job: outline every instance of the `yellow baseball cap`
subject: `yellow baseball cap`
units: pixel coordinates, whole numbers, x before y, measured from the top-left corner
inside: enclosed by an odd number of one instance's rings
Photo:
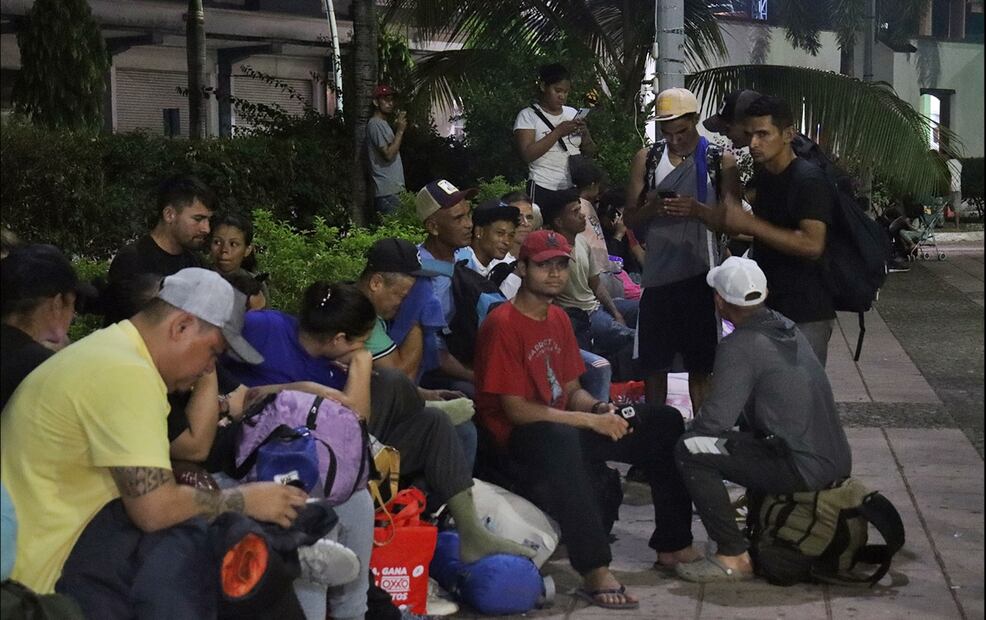
[[[685,115],[698,112],[699,108],[696,96],[690,90],[683,88],[671,88],[660,92],[657,98],[655,106],[656,121],[661,122],[673,120]]]

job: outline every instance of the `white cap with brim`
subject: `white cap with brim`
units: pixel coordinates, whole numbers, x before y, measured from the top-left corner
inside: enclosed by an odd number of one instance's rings
[[[724,301],[735,306],[754,306],[764,302],[767,295],[767,280],[763,272],[755,261],[739,257],[729,257],[720,265],[710,270],[706,279],[709,286],[713,287]]]
[[[205,322],[220,328],[233,355],[241,361],[251,364],[263,363],[264,358],[241,334],[243,328],[246,309],[246,297],[216,272],[199,268],[186,268],[164,279],[157,297],[171,305],[195,316]]]

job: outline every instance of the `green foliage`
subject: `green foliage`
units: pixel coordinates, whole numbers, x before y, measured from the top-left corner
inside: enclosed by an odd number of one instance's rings
[[[375,229],[353,228],[345,232],[334,226],[330,226],[321,218],[315,218],[311,228],[299,229],[284,221],[275,219],[270,211],[258,209],[253,212],[256,245],[262,270],[270,274],[270,306],[290,312],[297,312],[303,292],[315,280],[336,281],[351,281],[357,278],[364,267],[366,253],[374,242],[381,238],[398,237],[418,244],[425,236],[421,226],[396,217],[390,218]]]
[[[105,86],[104,77],[110,62],[100,31],[85,0],[36,0],[23,27],[17,32],[17,43],[20,51],[21,67],[15,82],[12,95],[15,109],[26,115],[36,124],[50,128],[96,130],[102,123],[102,99]]]
[[[0,200],[3,204],[2,223],[28,242],[51,242],[70,253],[104,258],[148,228],[157,215],[153,206],[156,186],[166,176],[179,173],[196,174],[218,193],[221,207],[246,213],[258,207],[268,208],[275,216],[303,227],[312,226],[316,216],[343,227],[348,227],[349,175],[339,173],[339,162],[348,161],[348,138],[338,122],[328,120],[307,126],[310,131],[275,135],[256,135],[230,139],[211,139],[193,143],[139,133],[95,136],[65,131],[47,132],[24,124],[8,123],[0,134],[0,158],[4,171],[4,182],[0,188]]]
[[[479,185],[479,192],[474,202],[479,203],[488,200],[500,197],[508,193],[516,191],[521,191],[525,189],[526,184],[522,182],[516,183],[510,183],[501,174],[489,180],[482,180]]]
[[[588,125],[599,150],[596,160],[607,174],[612,184],[624,184],[628,178],[629,166],[633,156],[642,143],[635,124],[644,120],[625,113],[619,102],[597,92],[599,82],[594,58],[579,46],[558,42],[551,45],[542,53],[532,54],[518,50],[500,55],[496,65],[487,67],[462,86],[460,93],[466,129],[465,145],[470,161],[469,175],[459,182],[472,185],[479,179],[494,175],[503,176],[509,183],[518,183],[527,177],[527,166],[518,154],[513,133],[513,125],[518,113],[537,99],[537,67],[546,63],[562,61],[571,73],[573,89],[568,98],[568,106],[585,107],[595,97],[597,102],[587,120]]]

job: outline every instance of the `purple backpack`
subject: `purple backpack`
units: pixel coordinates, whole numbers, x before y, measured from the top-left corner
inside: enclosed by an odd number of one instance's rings
[[[244,416],[238,437],[235,463],[237,477],[250,481],[257,480],[257,456],[261,447],[277,438],[281,426],[291,429],[307,428],[314,438],[318,456],[320,485],[329,504],[333,506],[343,503],[355,492],[366,487],[369,476],[369,437],[365,425],[354,412],[335,401],[303,392],[287,390],[268,397],[258,408]]]

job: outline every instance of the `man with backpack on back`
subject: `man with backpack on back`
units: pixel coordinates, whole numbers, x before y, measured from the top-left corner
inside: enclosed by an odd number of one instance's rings
[[[827,235],[833,222],[833,192],[822,168],[797,155],[792,145],[796,134],[790,106],[780,98],[765,95],[751,103],[746,110],[746,131],[749,136],[751,156],[759,166],[752,215],[744,212],[738,201],[726,200],[720,208],[710,208],[690,198],[674,198],[663,201],[667,215],[696,217],[711,228],[731,234],[745,234],[754,238],[751,255],[765,273],[772,292],[767,305],[798,324],[824,368],[835,315],[832,295],[826,282],[821,260],[826,250]]]
[[[748,493],[777,495],[826,489],[848,477],[851,471],[851,453],[835,404],[828,378],[803,334],[790,320],[764,304],[768,298],[768,279],[755,261],[732,256],[707,274],[707,285],[713,288],[717,312],[735,325],[735,331],[721,341],[717,350],[711,392],[695,417],[695,427],[683,436],[676,448],[676,461],[699,515],[718,551],[701,562],[677,565],[678,576],[694,582],[734,581],[752,578],[753,568],[746,540],[736,524],[735,513],[723,481],[728,480],[747,487]],[[741,414],[749,432],[731,431]],[[752,507],[748,518],[755,518]]]
[[[697,130],[699,106],[694,94],[684,88],[672,88],[659,93],[656,104],[656,113],[663,139],[649,149],[640,149],[632,163],[624,220],[646,246],[642,282],[644,290],[640,300],[636,350],[645,378],[647,403],[663,404],[667,396],[667,373],[685,371],[689,372],[689,390],[693,406],[698,409],[707,391],[719,334],[719,326],[710,292],[703,282],[704,274],[719,262],[719,242],[705,221],[685,221],[666,216],[664,209],[672,195],[679,204],[700,204],[714,213],[723,193],[739,196],[739,176],[734,157],[700,136]]]

